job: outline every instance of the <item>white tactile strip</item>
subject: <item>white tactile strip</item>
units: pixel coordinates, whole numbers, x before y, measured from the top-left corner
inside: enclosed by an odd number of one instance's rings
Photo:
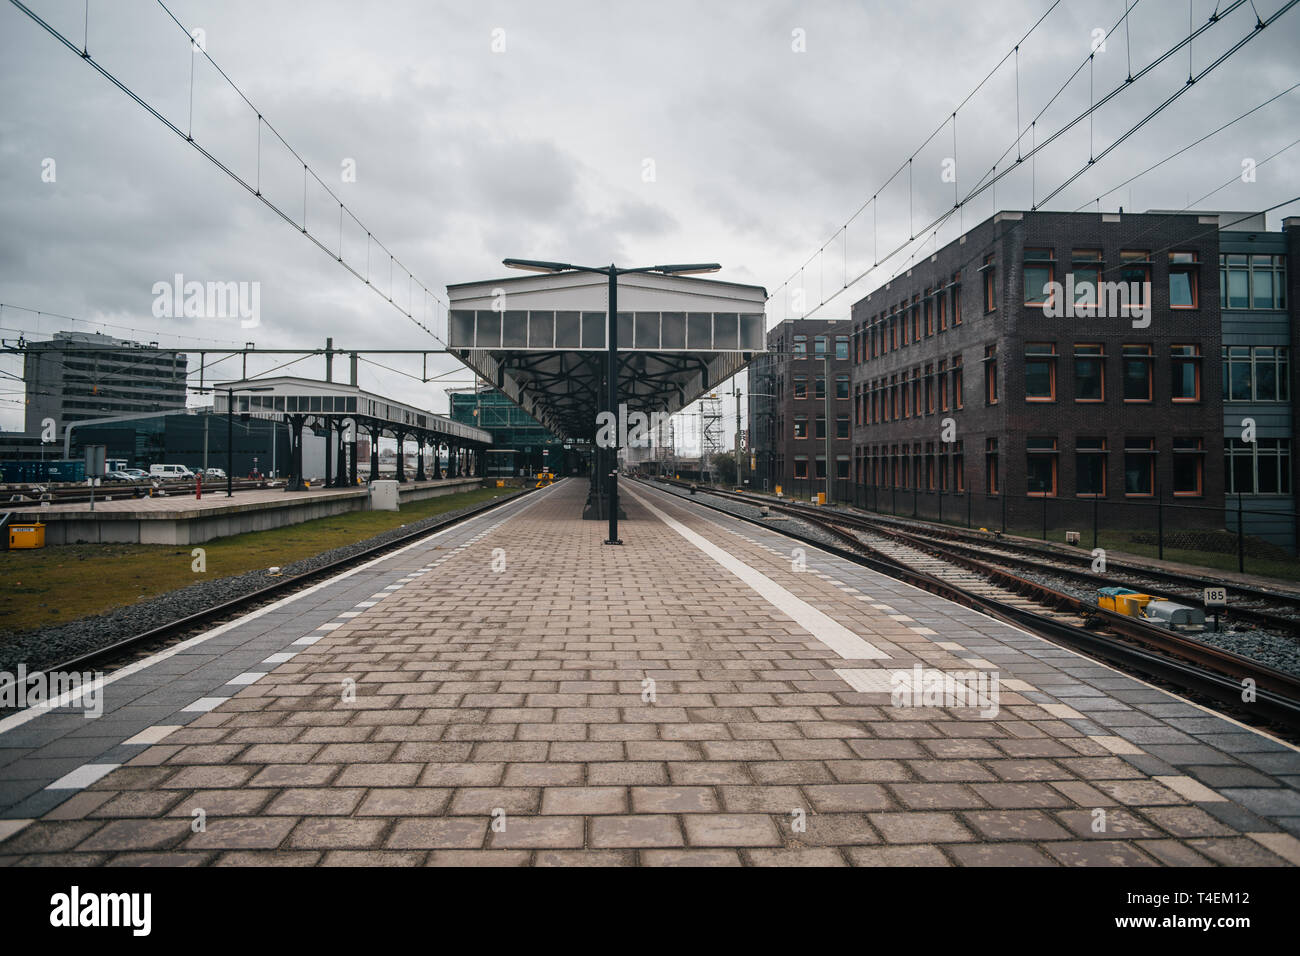
[[[806,630],[816,639],[844,658],[852,660],[887,659],[888,655],[818,609],[732,554],[657,508],[641,496],[629,490],[629,494],[666,525],[748,586],[757,594]]]

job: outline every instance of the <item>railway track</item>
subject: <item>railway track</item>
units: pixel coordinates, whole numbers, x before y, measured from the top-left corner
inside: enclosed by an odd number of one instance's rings
[[[95,670],[107,674],[172,644],[178,643],[197,633],[230,621],[349,568],[373,559],[536,492],[534,488],[525,488],[522,492],[475,506],[464,512],[345,556],[300,574],[277,580],[267,586],[67,660],[45,669],[45,673]]]
[[[708,490],[705,494],[766,508],[804,521],[843,543],[843,547],[828,546],[824,541],[766,520],[739,515],[694,496],[695,503],[777,532],[1003,620],[1050,640],[1196,697],[1205,697],[1244,721],[1274,727],[1293,738],[1300,734],[1300,679],[1250,659],[1132,617],[1113,613],[982,560],[927,542],[909,542],[898,531],[882,532],[864,519],[806,506],[775,502],[750,495]],[[1242,702],[1247,680],[1258,695],[1254,702]]]
[[[1051,574],[1092,590],[1103,583],[1118,585],[1199,606],[1205,586],[1221,585],[1229,591],[1232,600],[1221,616],[1226,620],[1274,630],[1300,642],[1300,594],[1216,579],[1212,574],[1193,576],[1168,570],[1108,560],[1104,577],[1091,570],[1092,553],[1077,555],[988,532],[973,532],[891,517],[861,514],[752,494],[740,494],[709,489],[710,494],[751,504],[762,504],[811,521],[833,520],[842,526],[872,534],[890,536],[921,550],[936,549],[987,562],[994,558],[999,565],[1018,570]],[[682,488],[688,483],[670,482]]]

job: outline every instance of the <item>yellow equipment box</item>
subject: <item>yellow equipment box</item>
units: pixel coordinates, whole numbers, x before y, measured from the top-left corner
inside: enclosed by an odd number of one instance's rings
[[[1135,593],[1105,593],[1121,589],[1101,589],[1098,600],[1098,604],[1101,608],[1129,616],[1139,617],[1143,616],[1143,610],[1153,599],[1150,595]]]
[[[9,526],[9,549],[28,549],[43,548],[45,544],[45,526],[42,522],[33,524],[14,524]]]

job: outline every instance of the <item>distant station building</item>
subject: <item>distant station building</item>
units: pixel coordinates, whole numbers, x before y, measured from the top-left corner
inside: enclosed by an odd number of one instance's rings
[[[187,356],[184,352],[160,350],[155,343],[147,345],[96,333],[58,332],[48,341],[25,343],[23,378],[26,390],[25,430],[30,436],[41,432],[45,419],[52,419],[60,432],[66,424],[94,419],[185,409],[186,402]]]
[[[548,469],[559,475],[571,475],[586,471],[586,459],[574,442],[562,439],[550,432],[498,389],[480,385],[466,388],[448,389],[450,416],[454,421],[483,429],[491,434],[493,443],[486,456],[485,473],[486,477],[531,476]]]
[[[850,481],[853,450],[851,430],[851,374],[853,366],[850,354],[851,324],[846,320],[795,319],[782,322],[767,332],[768,354],[758,355],[750,366],[748,403],[751,447],[752,484],[758,490],[773,490],[780,485],[785,493],[802,494],[825,490],[828,472],[844,487]],[[825,371],[829,359],[830,375]]]

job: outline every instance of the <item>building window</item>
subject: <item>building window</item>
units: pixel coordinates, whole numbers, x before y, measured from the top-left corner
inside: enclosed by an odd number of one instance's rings
[[[925,319],[926,336],[932,336],[935,332],[933,290],[928,287],[925,291],[923,308]]]
[[[1026,248],[1024,252],[1024,304],[1035,306],[1051,306],[1052,296],[1049,286],[1054,282],[1054,271],[1055,261],[1051,250],[1042,248]]]
[[[1202,438],[1174,438],[1173,443],[1173,492],[1175,496],[1196,497],[1203,495],[1204,472],[1204,444]]]
[[[984,299],[984,309],[986,313],[994,311],[996,307],[996,275],[995,258],[992,254],[984,257],[983,273]]]
[[[951,291],[952,301],[952,323],[954,327],[961,325],[962,321],[960,294],[960,286],[961,274],[958,272],[953,275]]]
[[[1027,401],[1054,401],[1056,397],[1056,348],[1054,343],[1027,343],[1025,355],[1025,393]]]
[[[1120,281],[1127,289],[1127,312],[1142,312],[1150,303],[1149,295],[1151,276],[1151,264],[1148,251],[1127,251],[1121,253]]]
[[[808,436],[808,421],[806,415],[794,415],[794,439],[806,439]]]
[[[808,397],[807,390],[807,376],[802,374],[793,376],[793,399],[805,399]]]
[[[1289,347],[1255,346],[1225,346],[1222,350],[1224,365],[1224,400],[1230,402],[1289,402]]]
[[[835,437],[838,439],[848,439],[850,436],[850,420],[848,415],[842,415],[836,417],[836,432]]]
[[[814,380],[814,392],[816,400],[824,400],[826,397],[826,382],[824,376],[817,376]]]
[[[845,360],[849,358],[849,351],[848,336],[838,335],[835,339],[835,358],[838,360]]]
[[[796,358],[804,358],[807,354],[807,341],[805,335],[795,335],[793,338],[793,351]]]
[[[952,359],[952,391],[955,409],[964,409],[964,398],[963,393],[964,383],[962,361],[962,355],[955,355]]]
[[[999,461],[998,438],[986,438],[985,460],[986,474],[986,489],[988,494],[998,494],[1000,486],[998,461]]]
[[[936,294],[936,307],[938,319],[938,326],[940,332],[945,331],[948,327],[947,305],[946,296],[941,288]]]
[[[818,415],[815,420],[815,439],[826,439],[826,419],[824,415]]]
[[[1055,496],[1057,492],[1058,462],[1057,439],[1048,437],[1029,437],[1026,442],[1027,454],[1027,493],[1032,496]]]
[[[1081,497],[1106,497],[1106,455],[1107,447],[1105,438],[1081,438],[1076,439],[1076,494]]]
[[[1286,259],[1285,255],[1233,254],[1220,254],[1220,294],[1222,307],[1233,310],[1286,309]]]
[[[1201,399],[1201,354],[1199,345],[1172,345],[1171,349],[1172,399],[1176,402],[1195,402]]]
[[[1197,252],[1169,252],[1169,286],[1170,306],[1174,309],[1196,309],[1198,305],[1198,294],[1199,276]]]
[[[847,400],[850,396],[850,377],[846,374],[836,375],[836,380],[835,384],[836,390],[835,396],[837,400],[840,399]]]
[[[1099,344],[1075,344],[1074,349],[1075,381],[1075,402],[1100,402],[1104,400],[1104,347]]]
[[[1226,440],[1225,450],[1226,472],[1226,491],[1230,494],[1276,494],[1290,495],[1291,489],[1290,438],[1259,438],[1254,443],[1231,438]]]
[[[962,441],[954,442],[953,449],[953,464],[954,490],[958,493],[965,493],[964,464],[964,451]]]
[[[926,413],[931,414],[935,413],[934,366],[928,363],[925,367],[925,393]]]
[[[827,344],[827,337],[824,335],[817,335],[814,340],[814,349],[815,357],[824,358],[826,354]]]
[[[836,458],[836,479],[848,479],[850,476],[850,460],[848,455],[838,455]]]
[[[985,349],[984,368],[984,386],[986,405],[992,405],[997,404],[999,399],[998,386],[998,372],[997,345],[987,345]]]
[[[815,476],[819,479],[824,479],[826,476],[826,457],[823,455],[817,455],[815,461]]]
[[[797,479],[804,479],[808,478],[808,459],[806,455],[804,456],[795,456],[793,463],[793,476]]]
[[[1122,348],[1123,362],[1124,402],[1149,402],[1153,399],[1152,376],[1153,353],[1151,344],[1124,344]]]
[[[1155,442],[1153,438],[1125,438],[1124,472],[1125,476],[1125,495],[1130,496],[1152,496],[1154,487],[1155,459]]]
[[[1087,314],[1089,310],[1094,309],[1098,303],[1101,278],[1102,254],[1100,250],[1072,250],[1071,267],[1074,278],[1074,302],[1076,315]]]
[[[947,373],[947,360],[940,360],[937,365],[936,374],[939,392],[939,403],[942,411],[949,411],[949,406],[948,384]]]

